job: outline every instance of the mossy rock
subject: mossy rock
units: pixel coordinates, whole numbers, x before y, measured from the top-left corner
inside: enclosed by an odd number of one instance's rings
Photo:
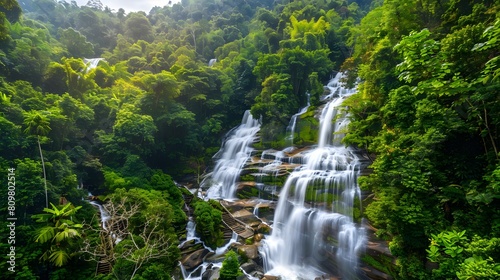
[[[209,203],[212,207],[221,211],[225,211],[224,209],[218,200],[211,199],[208,201]]]
[[[398,274],[397,273],[397,269],[394,263],[393,264],[393,259],[383,255],[380,256],[380,258],[374,258],[373,256],[365,254],[361,257],[361,261],[367,265],[369,267],[371,267],[388,275],[393,277]]]
[[[270,226],[263,223],[259,225],[257,229],[257,233],[268,234],[271,232],[271,228]]]
[[[243,185],[245,184],[239,186],[237,192],[237,197],[241,199],[243,199],[259,197],[259,189],[252,185]]]
[[[256,177],[254,175],[250,174],[246,174],[241,176],[240,177],[240,181],[249,181],[254,182],[256,181]]]

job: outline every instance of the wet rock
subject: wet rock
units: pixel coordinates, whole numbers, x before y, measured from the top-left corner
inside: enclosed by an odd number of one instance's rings
[[[206,270],[203,274],[201,279],[204,280],[217,280],[220,276],[220,269],[218,268],[211,268],[213,269]]]
[[[254,239],[255,242],[259,242],[263,239],[265,238],[263,234],[259,233],[257,234],[255,234]]]
[[[225,257],[225,255],[216,255],[215,253],[211,252],[207,254],[205,258],[205,261],[212,263],[222,263],[224,261]]]
[[[264,269],[254,261],[253,260],[249,260],[239,267],[247,273],[255,277],[254,274],[262,274],[262,277],[264,273]]]
[[[387,274],[372,267],[363,267],[362,270],[366,276],[367,277],[372,280],[392,280],[395,279],[391,276]]]
[[[209,250],[205,249],[202,249],[195,251],[192,253],[188,254],[182,258],[181,262],[186,269],[187,270],[191,270],[203,263],[203,260],[205,256],[209,253]]]
[[[193,238],[192,240],[186,241],[180,248],[181,250],[191,247],[195,244],[195,240]]]
[[[340,278],[328,275],[323,275],[320,277],[316,277],[315,280],[340,280]]]
[[[264,276],[261,280],[281,280],[281,277],[277,276],[265,275]]]
[[[243,256],[245,256],[249,259],[257,259],[259,256],[258,247],[255,245],[243,245],[238,247],[238,253]]]
[[[362,261],[361,266],[361,269],[364,273],[369,279],[380,280],[389,280],[394,278],[388,273],[396,271],[396,259],[391,253],[389,249],[387,241],[383,240],[375,236],[376,229],[371,226],[368,222],[367,222],[362,225],[366,228],[368,242],[367,242],[364,254],[363,253],[361,257]],[[365,259],[371,261],[363,261]]]
[[[181,254],[184,255],[189,254],[193,252],[204,248],[202,243],[196,243],[196,240],[189,240],[191,241],[187,241],[181,248],[180,246],[181,252]]]
[[[233,217],[244,223],[250,227],[255,228],[257,228],[261,221],[249,211],[247,209],[243,209],[232,213]]]
[[[264,277],[264,273],[259,271],[255,271],[250,273],[249,274],[253,277],[254,277],[258,279],[262,279]]]
[[[258,226],[257,231],[258,233],[267,234],[271,232],[271,229],[269,225],[263,223]]]

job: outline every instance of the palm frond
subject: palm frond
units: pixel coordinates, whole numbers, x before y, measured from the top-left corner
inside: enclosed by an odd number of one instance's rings
[[[36,214],[31,216],[33,217],[31,218],[37,219],[36,222],[46,222],[54,215],[50,214]]]
[[[70,257],[65,251],[61,250],[57,250],[57,251],[52,252],[49,258],[50,262],[51,262],[56,266],[60,267],[67,263]]]
[[[68,228],[67,228],[64,230],[59,232],[54,236],[54,240],[57,242],[60,242],[65,241],[71,239],[75,237],[80,237],[80,233],[74,229]]]
[[[47,226],[40,229],[36,240],[34,241],[36,242],[45,243],[50,240],[54,237],[54,228],[50,226]]]

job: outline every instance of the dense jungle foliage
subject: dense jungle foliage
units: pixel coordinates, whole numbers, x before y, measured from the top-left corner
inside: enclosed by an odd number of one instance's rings
[[[390,250],[398,259],[398,276],[402,279],[498,279],[500,275],[500,166],[499,158],[500,133],[500,40],[500,1],[401,1],[393,0],[373,9],[362,19],[361,24],[351,29],[350,41],[354,47],[354,55],[343,64],[360,78],[359,93],[348,100],[349,110],[353,117],[346,142],[368,149],[375,157],[371,166],[373,174],[360,179],[360,186],[373,191],[373,202],[366,208],[366,215],[378,230],[378,234],[390,240]]]
[[[391,252],[398,258],[395,279],[498,279],[500,272],[500,164],[499,159],[500,93],[500,1],[430,0],[335,0],[271,1],[189,0],[144,12],[114,11],[95,0],[80,8],[75,2],[44,0],[0,0],[0,182],[5,187],[10,168],[15,168],[16,188],[16,272],[7,275],[13,279],[169,279],[178,263],[178,238],[185,233],[186,216],[182,210],[183,197],[173,180],[198,180],[220,145],[222,135],[239,123],[245,109],[262,118],[262,141],[281,141],[289,118],[307,103],[306,93],[310,93],[311,108],[317,107],[325,84],[336,69],[349,72],[349,84],[359,77],[358,93],[345,102],[353,118],[345,142],[373,153],[372,174],[359,180],[362,187],[372,192],[372,201],[364,211],[380,236],[390,241]],[[87,202],[88,192],[97,195],[125,240],[114,246],[106,242],[94,207]],[[216,247],[220,230],[214,226],[221,213],[208,203],[198,202],[196,208],[208,243]],[[113,273],[95,276],[96,263],[104,258],[114,262]],[[11,245],[5,239],[0,242],[2,276],[9,266],[7,254]],[[6,186],[0,195],[2,209],[8,208]],[[102,58],[95,68],[90,66],[88,58]],[[9,236],[8,227],[0,227],[0,236]],[[229,258],[224,272],[232,276],[231,263]],[[8,212],[2,211],[1,220],[6,221]]]

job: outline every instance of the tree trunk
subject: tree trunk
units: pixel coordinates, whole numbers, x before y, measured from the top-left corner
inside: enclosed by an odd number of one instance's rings
[[[45,193],[46,199],[46,208],[48,208],[48,196],[47,189],[46,172],[45,167],[44,160],[41,147],[39,136],[37,136],[38,145],[41,159],[43,172],[44,182]]]

